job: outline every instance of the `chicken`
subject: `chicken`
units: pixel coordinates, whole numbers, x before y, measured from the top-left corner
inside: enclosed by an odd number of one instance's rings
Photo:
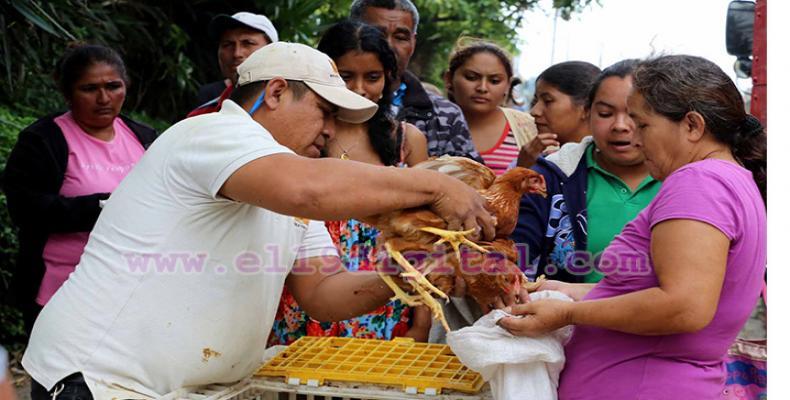
[[[523,195],[529,193],[538,193],[546,197],[546,187],[545,178],[540,174],[530,169],[515,167],[497,178],[490,187],[480,192],[487,201],[488,210],[496,217],[496,233],[495,238],[508,238],[516,226],[518,217],[520,201]]]
[[[466,287],[466,292],[482,305],[490,304],[499,296],[503,294],[511,294],[523,288],[530,292],[536,290],[540,282],[529,282],[518,267],[518,255],[515,248],[515,243],[507,239],[497,239],[492,242],[481,242],[482,246],[487,252],[483,253],[472,249],[465,249],[460,262],[454,253],[448,252],[441,257],[436,257],[425,263],[424,268],[417,267],[435,287],[445,293],[453,292],[457,283],[456,277],[462,278]]]
[[[527,281],[516,265],[516,253],[513,243],[506,239],[513,231],[517,221],[520,198],[527,193],[546,193],[544,177],[534,171],[517,167],[496,178],[490,169],[474,161],[465,158],[445,156],[418,164],[415,168],[432,169],[455,177],[473,187],[486,199],[486,207],[496,219],[496,239],[489,243],[484,242],[476,243],[467,237],[473,231],[448,231],[446,222],[426,207],[400,210],[364,219],[382,232],[379,240],[392,258],[405,271],[399,275],[407,280],[418,294],[411,296],[401,289],[389,275],[381,275],[397,296],[410,305],[427,304],[433,311],[435,316],[445,324],[440,306],[432,297],[448,298],[445,293],[454,288],[456,276],[462,278],[466,283],[468,293],[479,301],[485,301],[505,293],[516,291]],[[479,263],[484,273],[470,274],[462,268],[460,244],[465,244],[480,257]],[[407,255],[411,252],[429,252],[431,256],[412,263]],[[503,255],[483,255],[493,250]],[[444,243],[449,244],[452,252],[446,247]]]
[[[487,167],[473,160],[464,157],[450,156],[446,155],[440,157],[418,163],[414,168],[428,169],[440,172],[446,175],[452,176],[458,179],[477,190],[488,189],[496,178],[494,172]]]
[[[415,165],[419,167],[425,163],[430,163],[431,169],[447,172],[466,182],[481,186],[478,190],[487,201],[486,208],[496,217],[496,238],[507,238],[515,228],[521,196],[527,193],[540,193],[545,196],[546,190],[544,177],[533,170],[517,167],[494,179],[491,184],[485,186],[493,173],[487,167],[466,158],[446,156]],[[423,207],[396,211],[368,218],[364,222],[374,226],[384,233],[385,237],[400,237],[419,244],[433,243],[437,236],[441,237],[438,243],[448,242],[457,253],[461,242],[480,251],[485,251],[465,236],[473,232],[464,231],[456,232],[446,230],[447,223],[429,209]]]

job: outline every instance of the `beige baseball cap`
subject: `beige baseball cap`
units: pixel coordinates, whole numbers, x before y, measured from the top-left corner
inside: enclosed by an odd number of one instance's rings
[[[366,121],[374,115],[378,108],[377,104],[347,89],[343,80],[339,75],[336,65],[327,55],[317,50],[302,44],[283,42],[276,42],[258,49],[237,67],[238,78],[237,85],[242,86],[252,82],[265,81],[277,78],[289,80],[302,81],[319,96],[338,107],[338,119],[352,123],[361,123]]]

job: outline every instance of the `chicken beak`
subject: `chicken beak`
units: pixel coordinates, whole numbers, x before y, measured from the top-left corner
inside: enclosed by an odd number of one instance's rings
[[[543,175],[538,174],[538,175],[532,178],[530,183],[533,194],[534,193],[540,194],[544,198],[548,197],[546,184],[545,179]]]

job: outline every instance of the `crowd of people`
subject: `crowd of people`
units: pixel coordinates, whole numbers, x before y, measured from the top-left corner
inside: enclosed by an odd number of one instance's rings
[[[515,166],[534,169],[545,177],[547,193],[523,196],[512,241],[526,246],[528,258],[520,267],[528,278],[547,277],[538,289],[562,291],[576,301],[541,300],[497,305],[514,315],[499,324],[515,336],[537,336],[575,324],[559,386],[560,399],[634,398],[689,399],[719,398],[724,382],[723,357],[749,315],[766,280],[766,135],[761,123],[747,113],[736,85],[713,63],[700,57],[680,55],[624,60],[602,69],[583,61],[561,62],[539,74],[529,114],[508,107],[516,78],[510,55],[496,43],[476,38],[460,38],[446,65],[443,93],[436,93],[407,69],[418,39],[419,11],[409,0],[354,0],[348,19],[329,26],[315,48],[282,41],[268,17],[248,12],[217,16],[209,23],[223,79],[200,87],[195,110],[161,134],[121,114],[129,81],[122,57],[103,45],[80,45],[66,50],[53,74],[68,109],[41,118],[21,132],[2,175],[10,215],[19,230],[20,251],[15,288],[30,339],[22,364],[33,380],[31,398],[156,398],[189,387],[238,381],[256,370],[267,345],[289,344],[303,336],[332,336],[441,342],[445,337],[427,307],[404,305],[380,279],[380,231],[362,221],[369,216],[426,205],[455,230],[470,230],[479,239],[492,239],[496,222],[478,191],[448,175],[414,166],[434,156],[460,156],[481,162],[499,176]],[[453,330],[470,324],[492,307],[455,293],[444,309]]]

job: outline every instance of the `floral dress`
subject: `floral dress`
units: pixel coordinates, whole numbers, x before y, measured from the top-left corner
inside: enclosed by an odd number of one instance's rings
[[[397,299],[365,315],[340,322],[321,323],[309,317],[300,307],[289,291],[285,287],[280,301],[268,345],[288,345],[303,336],[327,336],[386,339],[405,335],[409,329],[410,309]],[[375,228],[355,220],[326,222],[326,226],[339,253],[343,265],[350,271],[373,271],[377,257],[376,239],[378,232]]]

